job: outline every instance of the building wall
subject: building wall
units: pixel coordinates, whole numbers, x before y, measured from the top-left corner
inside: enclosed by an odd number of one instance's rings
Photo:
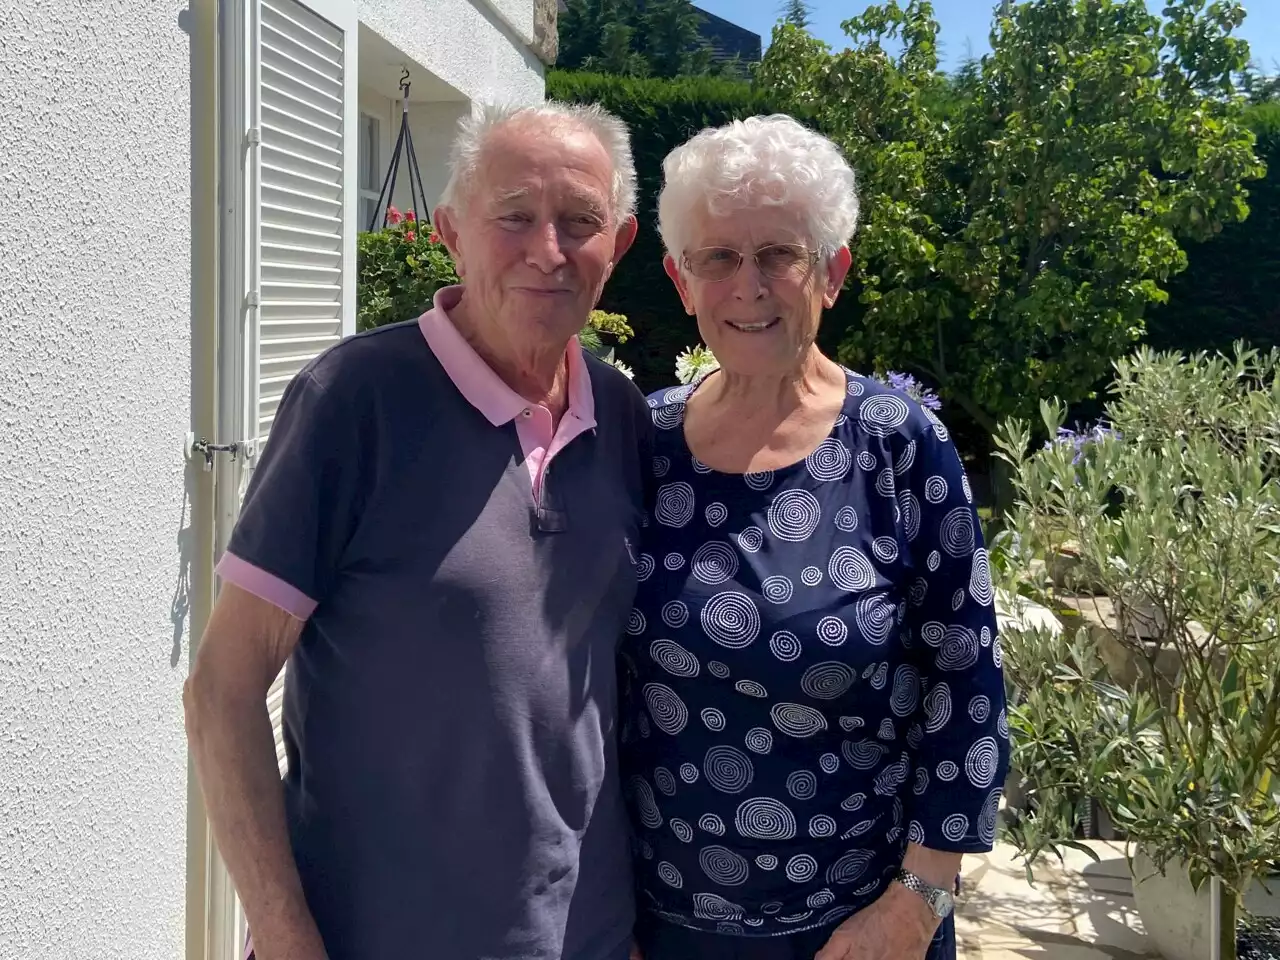
[[[426,210],[428,215],[438,203],[448,177],[448,153],[459,122],[472,109],[469,101],[445,101],[417,103],[410,101],[409,123],[421,175],[422,185],[427,199]],[[381,145],[379,159],[379,178],[384,176],[389,165],[401,121],[402,108],[400,102],[362,87],[359,98],[360,111],[379,118],[381,130]],[[403,211],[411,206],[407,157],[402,159],[392,202]],[[362,230],[368,223],[361,223]]]
[[[531,49],[533,4],[528,0],[491,0],[475,0],[474,4],[457,0],[358,0],[360,21],[472,102],[539,102],[544,96],[543,67]],[[528,7],[523,19],[516,13]],[[519,20],[512,28],[506,20]]]
[[[181,710],[181,684],[186,675],[192,520],[181,445],[192,418],[191,62],[189,0],[114,5],[108,17],[95,4],[28,0],[4,5],[0,37],[0,390],[0,956],[36,960],[173,960],[183,955],[186,866],[187,760]]]

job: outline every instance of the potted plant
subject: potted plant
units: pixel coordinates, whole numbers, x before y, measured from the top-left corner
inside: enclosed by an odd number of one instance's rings
[[[1116,602],[1117,617],[1100,623],[1065,617],[1063,631],[1006,628],[1000,640],[1008,679],[1014,766],[1021,775],[1026,795],[1005,819],[1010,837],[1028,860],[1075,845],[1083,799],[1093,798],[1137,848],[1132,859],[1137,904],[1150,938],[1169,960],[1211,958],[1211,930],[1221,960],[1236,960],[1237,914],[1280,858],[1280,470],[1280,350],[1266,356],[1238,347],[1233,357],[1140,353],[1117,364],[1106,429],[1081,444],[1051,442],[1033,451],[1029,424],[1011,421],[996,440],[1011,470],[1018,500],[996,547],[1002,562],[992,564],[1007,592],[1053,597],[1056,591],[1042,562],[1070,540],[1096,589]],[[1135,670],[1120,678],[1103,662],[1099,636],[1126,651]],[[1066,416],[1060,404],[1042,404],[1044,426],[1053,438]],[[1217,917],[1208,915],[1209,889],[1217,885]]]

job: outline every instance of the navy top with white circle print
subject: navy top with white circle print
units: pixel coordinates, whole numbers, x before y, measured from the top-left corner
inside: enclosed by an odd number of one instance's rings
[[[967,478],[946,429],[933,413],[875,380],[847,373],[847,399],[829,436],[802,462],[775,471],[726,475],[693,458],[684,440],[684,408],[692,387],[675,387],[648,398],[656,428],[651,498],[638,566],[641,583],[622,646],[621,773],[634,824],[639,907],[678,924],[733,935],[780,935],[834,923],[877,898],[900,866],[907,842],[956,853],[990,850],[1008,758],[1008,730],[990,568]]]

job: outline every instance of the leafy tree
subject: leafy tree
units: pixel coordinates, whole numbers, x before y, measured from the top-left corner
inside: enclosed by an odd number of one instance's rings
[[[788,23],[802,30],[808,30],[811,25],[811,11],[809,5],[803,0],[785,0],[780,12],[782,22]]]
[[[1144,0],[1040,0],[1009,6],[991,33],[992,52],[957,78],[938,72],[936,20],[928,0],[887,1],[842,24],[852,48],[838,53],[789,23],[778,26],[755,82],[792,113],[813,123],[843,147],[859,176],[865,214],[855,252],[855,276],[864,315],[844,332],[840,359],[865,369],[904,368],[929,379],[988,434],[1005,416],[1030,416],[1045,395],[1073,402],[1086,397],[1143,331],[1144,309],[1166,298],[1162,285],[1187,264],[1179,241],[1205,239],[1248,214],[1242,182],[1263,175],[1232,79],[1248,62],[1247,44],[1231,35],[1245,15],[1235,0],[1171,0],[1163,18],[1149,13]]]
[[[560,67],[633,77],[653,76],[668,77],[703,75],[712,72],[712,54],[699,31],[703,16],[689,0],[569,0],[559,19]]]

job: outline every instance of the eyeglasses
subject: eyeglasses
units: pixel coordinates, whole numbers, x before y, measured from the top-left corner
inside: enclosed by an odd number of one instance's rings
[[[769,244],[758,249],[750,255],[762,275],[779,280],[795,278],[805,272],[819,260],[819,254],[799,244]],[[684,267],[690,274],[701,280],[715,282],[727,280],[734,276],[740,268],[746,256],[740,251],[725,247],[706,247],[686,253],[683,258]]]

